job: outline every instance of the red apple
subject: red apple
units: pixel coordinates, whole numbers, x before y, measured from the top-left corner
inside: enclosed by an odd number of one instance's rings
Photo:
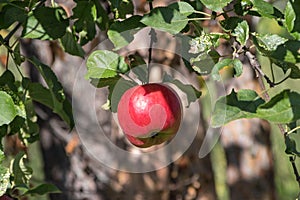
[[[0,197],[0,200],[14,200],[12,198],[6,195],[4,195]]]
[[[134,145],[140,147],[148,147],[159,144],[171,139],[175,135],[179,128],[182,116],[182,107],[180,99],[174,90],[167,85],[155,83],[136,86],[126,91],[121,98],[118,107],[118,121],[127,139]]]

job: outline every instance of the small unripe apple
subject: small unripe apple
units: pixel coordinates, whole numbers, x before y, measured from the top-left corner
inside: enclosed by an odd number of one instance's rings
[[[181,101],[176,92],[170,87],[166,85],[157,83],[149,83],[151,84],[139,85],[129,89],[122,96],[118,105],[118,119],[120,126],[128,140],[134,145],[140,147],[151,147],[149,146],[160,144],[174,137],[180,126],[182,115],[182,106]]]

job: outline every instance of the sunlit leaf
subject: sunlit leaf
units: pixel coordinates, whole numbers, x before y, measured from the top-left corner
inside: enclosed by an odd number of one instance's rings
[[[223,7],[224,7],[232,1],[233,0],[201,0],[202,3],[208,8],[214,11],[221,11]]]
[[[215,64],[212,70],[212,79],[220,81],[221,79],[221,77],[219,71],[224,68],[227,67],[232,67],[234,70],[234,75],[237,77],[241,75],[243,70],[243,65],[240,60],[236,59],[232,59],[226,58]]]
[[[289,90],[285,90],[271,98],[271,101],[266,102],[255,93],[257,92],[250,90],[241,90],[237,92],[237,93],[233,91],[228,95],[217,100],[213,114],[212,119],[212,124],[215,128],[223,125],[231,121],[242,118],[259,118],[267,120],[271,122],[278,123],[290,123],[300,119],[300,115],[299,111],[300,107],[300,94]]]
[[[297,120],[300,119],[300,94],[289,90],[285,90],[280,93],[276,95],[268,102],[260,106],[258,110],[257,111],[257,116],[264,119],[277,123],[289,123]]]
[[[167,6],[170,8],[178,10],[180,13],[186,16],[188,16],[195,12],[194,8],[188,3],[187,2],[179,1],[180,2],[176,2],[169,5]]]
[[[243,47],[245,45],[249,37],[249,27],[247,21],[243,20],[245,21],[240,22],[234,30],[233,33],[234,37],[235,35],[237,40]]]
[[[150,13],[146,15],[142,18],[141,22],[146,25],[159,30],[168,32],[172,34],[176,34],[178,33],[187,25],[188,21],[187,17],[175,9],[173,9],[166,7],[155,7]]]
[[[260,50],[264,52],[269,51],[267,52],[274,51],[275,51],[279,45],[284,44],[288,39],[282,37],[276,34],[256,34],[255,37],[255,41],[256,41],[258,45]]]
[[[5,92],[4,91],[0,91],[0,108],[1,112],[0,119],[0,126],[5,125],[3,124],[8,124],[14,119],[17,114],[17,111],[14,104],[12,97]]]
[[[5,157],[4,153],[1,149],[0,151],[0,196],[2,196],[6,191],[9,184],[10,178],[10,173],[8,168],[3,166],[2,163],[4,161]]]
[[[125,63],[125,59],[117,54],[111,51],[105,50],[97,50],[92,53],[88,58],[86,63],[88,71],[85,77],[89,79],[93,79],[91,78],[97,79],[114,77],[118,75],[118,73],[123,73],[127,71],[129,69],[127,64]]]
[[[211,121],[213,127],[218,127],[223,125],[229,122],[237,119],[246,118],[251,118],[256,117],[256,111],[258,106],[264,103],[264,100],[258,96],[256,92],[252,90],[240,90],[237,92],[233,91],[228,95],[223,97],[220,97],[216,102]]]
[[[272,17],[272,15],[274,12],[274,10],[272,4],[267,2],[263,0],[251,0],[252,4],[253,2],[253,7],[261,16],[268,17]]]
[[[295,0],[289,0],[286,6],[284,16],[285,14],[285,25],[287,29],[290,33],[297,32],[299,33],[300,31],[300,20],[298,15],[299,15],[300,10],[300,6],[299,1]]]

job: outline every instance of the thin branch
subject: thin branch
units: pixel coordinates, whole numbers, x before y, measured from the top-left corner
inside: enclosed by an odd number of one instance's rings
[[[290,157],[290,161],[292,165],[293,170],[296,178],[296,181],[298,182],[299,188],[300,186],[300,176],[295,163],[295,157],[291,156]]]
[[[150,37],[150,42],[148,52],[148,63],[147,67],[148,71],[147,76],[147,80],[149,83],[150,71],[150,67],[152,59],[152,53],[153,45],[156,41],[157,43],[157,39],[155,30],[152,28],[151,28],[149,33]],[[149,4],[149,6],[150,12],[153,8],[153,5],[152,0],[148,0]]]
[[[258,61],[255,55],[253,55],[248,49],[247,51],[246,49],[245,54],[249,60],[251,66],[259,73],[258,76],[261,88],[264,91],[266,91],[265,88],[264,81],[263,83],[262,77],[264,77],[269,85],[272,87],[276,85],[265,75],[261,69],[261,66]],[[295,163],[295,158],[291,156],[290,157],[290,162],[291,162],[295,177],[296,177],[296,180],[298,183],[300,189],[300,176],[297,167]],[[282,135],[286,136],[287,134],[282,124],[279,124],[277,125]],[[265,92],[264,95],[265,95],[265,99],[269,102],[270,98],[267,92]],[[291,130],[294,131],[296,130]]]
[[[255,55],[253,55],[248,49],[247,51],[246,49],[245,54],[249,60],[251,66],[259,73],[261,77],[263,77],[269,85],[270,87],[274,87],[275,85],[269,78],[261,69],[261,66],[258,61]],[[264,88],[261,89],[265,90],[265,87],[266,86],[263,86]]]
[[[250,52],[249,50],[245,49],[245,52],[244,52],[249,61],[251,66],[258,72],[259,83],[262,90],[262,91],[266,91],[266,88],[262,79],[263,76],[267,82],[268,83],[270,87],[274,87],[275,85],[269,78],[261,69],[261,66],[257,59],[255,55]],[[286,133],[284,128],[282,124],[279,124],[277,125],[280,131],[283,135]],[[270,100],[270,97],[268,93],[266,92],[264,92],[265,100],[268,101]]]
[[[3,40],[3,45],[9,46],[9,41],[11,38],[21,26],[23,24],[19,22],[8,34]],[[2,45],[1,43],[0,46]]]

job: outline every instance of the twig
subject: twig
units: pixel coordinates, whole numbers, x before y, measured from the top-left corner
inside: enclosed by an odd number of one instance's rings
[[[258,61],[255,55],[253,55],[248,49],[247,51],[246,49],[245,54],[249,60],[251,66],[259,73],[258,76],[261,88],[263,91],[267,91],[265,89],[264,81],[263,83],[262,77],[264,77],[271,87],[275,86],[277,84],[275,84],[265,75],[261,69],[261,66]],[[299,186],[300,188],[300,177],[298,172],[297,167],[295,163],[295,159],[292,157],[290,157],[290,161],[292,165],[295,176]],[[284,128],[282,124],[279,124],[277,125],[282,135],[286,136],[287,133]],[[264,92],[265,98],[268,102],[270,99],[270,98],[267,92]]]
[[[255,55],[253,55],[248,49],[247,51],[246,49],[245,54],[249,60],[251,66],[263,77],[264,77],[264,78],[269,85],[270,87],[274,87],[275,85],[269,78],[261,69],[261,66],[258,61]],[[265,86],[264,88],[261,89],[265,90]]]
[[[9,41],[11,38],[20,27],[21,27],[22,23],[19,22],[8,34],[3,40],[3,45],[8,45],[9,47]],[[1,43],[0,46],[2,45]]]
[[[300,176],[295,163],[295,158],[292,156],[290,156],[290,161],[292,165],[293,169],[296,179],[296,181],[298,182],[299,188],[300,186]]]
[[[249,50],[244,48],[245,52],[244,53],[248,59],[250,63],[250,64],[258,73],[259,83],[262,90],[262,91],[266,91],[266,88],[262,79],[263,76],[267,82],[268,83],[270,87],[274,87],[275,85],[269,78],[261,69],[261,66],[258,61],[255,55],[250,52]],[[283,135],[285,134],[285,130],[282,124],[279,124],[277,125],[280,131]],[[270,97],[268,93],[266,92],[264,92],[265,100],[268,101],[270,100]]]
[[[149,33],[150,37],[150,42],[148,52],[148,61],[147,70],[148,68],[147,80],[149,83],[150,71],[150,67],[152,59],[152,53],[153,45],[156,41],[157,43],[157,39],[155,30],[152,28],[151,28]],[[153,8],[153,5],[152,0],[148,0],[149,4],[149,6],[150,12]]]

